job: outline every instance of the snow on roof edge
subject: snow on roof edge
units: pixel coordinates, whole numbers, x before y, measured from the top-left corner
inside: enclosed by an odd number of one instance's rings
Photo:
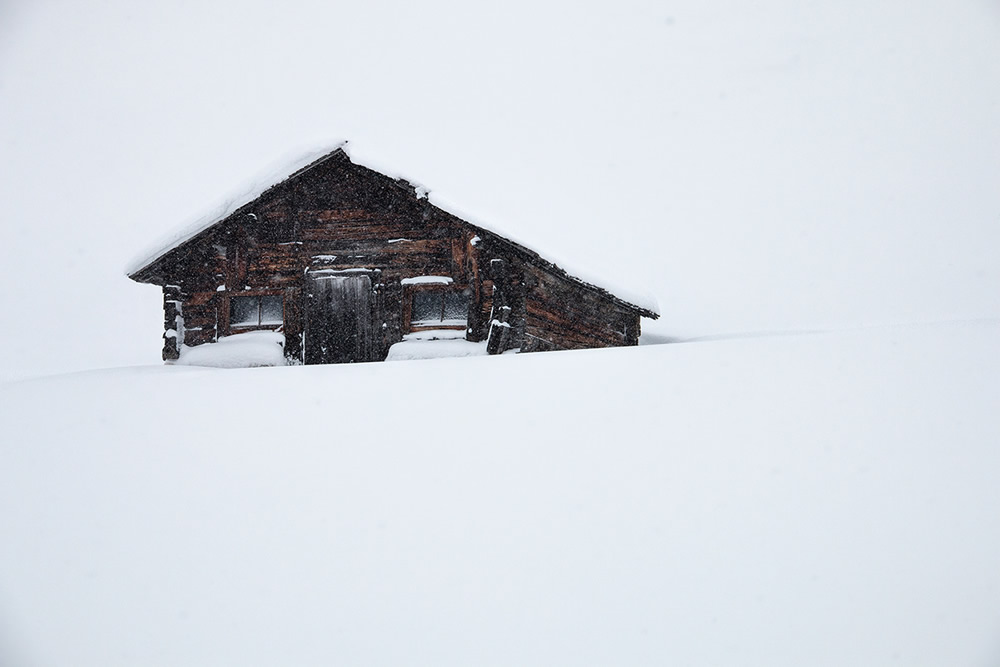
[[[477,217],[469,215],[451,201],[432,192],[428,192],[427,199],[436,207],[474,226],[499,237],[536,254],[575,281],[608,293],[618,300],[660,316],[659,303],[655,296],[647,292],[630,289],[619,284],[611,283],[603,278],[594,276],[588,272],[565,262],[557,256],[539,249],[490,224],[485,224]]]
[[[339,149],[346,149],[347,140],[338,140],[325,149],[296,153],[294,158],[275,161],[248,184],[233,193],[219,204],[212,208],[208,214],[201,216],[169,234],[163,236],[135,256],[125,269],[126,275],[131,276],[148,266],[166,254],[200,234],[246,205],[250,203],[272,188],[282,183],[306,168]]]
[[[353,164],[369,169],[394,180],[405,180],[413,187],[418,197],[426,198],[430,203],[445,212],[536,254],[572,279],[593,288],[606,292],[620,301],[660,316],[659,302],[651,293],[635,291],[593,276],[560,260],[556,262],[556,256],[543,252],[491,224],[484,224],[478,217],[469,215],[451,201],[433,192],[419,183],[383,166],[365,156],[358,160],[353,148],[348,150],[348,140],[339,140],[323,150],[315,150],[300,154],[293,160],[276,162],[249,185],[225,200],[208,214],[200,217],[174,233],[161,238],[152,248],[137,256],[127,267],[126,275],[130,276],[145,268],[172,250],[192,239],[259,197],[272,188],[288,180],[303,170],[340,149],[344,151]]]
[[[467,214],[464,209],[419,182],[384,167],[374,160],[363,154],[359,158],[357,148],[353,146],[348,154],[353,164],[361,166],[396,180],[404,180],[414,187],[418,197],[425,198],[430,203],[445,212],[473,226],[495,235],[536,254],[572,279],[589,287],[606,292],[618,300],[627,304],[652,313],[657,317],[661,315],[659,303],[656,297],[650,293],[627,288],[617,284],[613,284],[602,278],[597,278],[586,272],[561,260],[555,261],[557,256],[539,250],[534,246],[489,223],[483,223],[479,217]]]

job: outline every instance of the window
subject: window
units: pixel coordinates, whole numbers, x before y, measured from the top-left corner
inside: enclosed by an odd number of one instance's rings
[[[268,327],[281,325],[283,321],[283,301],[280,295],[263,295],[261,296],[238,296],[230,298],[230,327]]]
[[[467,325],[469,301],[469,296],[464,292],[452,290],[414,290],[412,296],[412,304],[410,321],[412,327],[463,327]]]

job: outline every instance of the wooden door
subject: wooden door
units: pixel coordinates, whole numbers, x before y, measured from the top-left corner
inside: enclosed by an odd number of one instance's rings
[[[380,346],[374,338],[374,324],[375,316],[371,276],[365,274],[318,271],[306,275],[305,324],[305,340],[304,363],[309,364],[323,364],[374,361]]]

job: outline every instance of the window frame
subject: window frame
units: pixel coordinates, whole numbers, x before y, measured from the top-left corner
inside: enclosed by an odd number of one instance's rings
[[[453,284],[433,284],[411,285],[404,286],[404,297],[403,301],[404,309],[404,320],[407,332],[414,332],[440,329],[453,330],[466,330],[468,326],[468,311],[462,324],[444,324],[443,320],[439,324],[421,325],[415,325],[413,321],[413,302],[415,294],[434,292],[438,293],[455,292],[462,294],[469,290],[469,286],[457,285]],[[468,296],[468,302],[471,303],[471,292]],[[444,308],[444,300],[442,296],[442,313]]]
[[[282,290],[248,290],[243,292],[230,292],[226,294],[225,304],[226,326],[227,332],[231,334],[257,330],[268,330],[275,331],[283,328],[285,321],[286,311],[284,294]],[[258,320],[257,324],[233,324],[232,319],[232,301],[238,298],[255,298],[257,302],[257,310]],[[282,315],[279,323],[261,323],[263,309],[262,298],[271,296],[281,298]]]

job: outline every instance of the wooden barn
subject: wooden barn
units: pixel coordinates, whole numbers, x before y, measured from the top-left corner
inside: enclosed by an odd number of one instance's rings
[[[263,329],[284,333],[284,355],[290,363],[320,364],[385,360],[389,347],[416,331],[455,329],[470,341],[483,343],[490,354],[637,345],[641,317],[656,318],[655,306],[641,306],[571,275],[532,250],[434,206],[422,189],[355,163],[342,146],[299,169],[236,209],[200,224],[141,262],[128,274],[132,280],[162,286],[164,310],[164,360],[177,360],[182,350],[236,334]]]

